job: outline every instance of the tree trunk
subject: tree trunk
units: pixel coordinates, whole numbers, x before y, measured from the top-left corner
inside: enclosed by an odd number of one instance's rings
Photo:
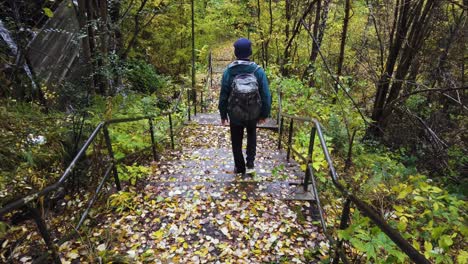
[[[89,46],[89,47],[91,58],[92,69],[94,93],[98,86],[98,81],[96,77],[95,78],[93,72],[95,72],[97,68],[96,61],[96,53],[95,34],[94,29],[92,23],[93,21],[94,23],[95,18],[92,5],[92,0],[85,0],[85,6],[87,17],[87,22],[86,20],[87,27]]]
[[[99,62],[101,70],[100,77],[100,86],[101,94],[106,95],[110,93],[110,86],[108,77],[102,73],[105,69],[109,67],[108,62],[108,48],[109,44],[108,39],[109,39],[108,20],[108,14],[107,10],[108,10],[107,0],[98,0],[98,7],[100,19],[99,27],[101,32],[100,33],[100,51],[101,53],[99,57]]]
[[[342,74],[343,63],[344,61],[345,49],[347,33],[349,21],[350,7],[350,0],[345,0],[345,13],[344,17],[343,26],[341,37],[340,51],[338,63],[337,68],[337,79],[338,77],[339,79]],[[339,88],[337,82],[335,86],[335,90],[337,93]]]
[[[121,0],[115,0],[110,8],[110,11],[109,15],[111,20],[113,31],[113,36],[111,39],[112,43],[111,48],[112,46],[112,54],[122,54],[123,46],[123,38],[120,27],[120,18]],[[119,68],[122,63],[120,60],[113,60],[114,64],[112,65],[113,73],[113,78],[114,92],[122,85],[122,76],[118,73],[117,68]]]
[[[405,0],[400,4],[398,0],[395,7],[394,18],[395,22],[392,28],[392,34],[390,35],[389,50],[390,51],[387,57],[385,70],[382,74],[377,84],[377,89],[371,118],[375,123],[368,130],[372,136],[381,136],[382,128],[379,127],[387,95],[391,80],[390,78],[393,74],[395,65],[404,40],[407,34],[408,28],[407,22],[410,5],[411,0]],[[396,34],[394,33],[396,29]]]
[[[302,16],[295,23],[293,28],[294,28],[291,36],[289,38],[289,22],[287,24],[287,28],[286,26],[287,31],[285,35],[286,35],[287,39],[286,40],[286,46],[284,52],[284,62],[282,65],[282,72],[283,76],[285,76],[290,73],[289,72],[284,65],[289,63],[291,59],[291,52],[290,50],[292,46],[293,42],[301,27],[301,20],[304,20],[311,11],[315,3],[319,2],[321,0],[314,0],[309,3],[309,4],[307,8],[304,12]],[[289,5],[288,11],[290,16],[292,10],[292,5]],[[290,21],[291,17],[288,17],[290,18],[286,20]]]
[[[265,42],[264,37],[263,30],[261,26],[261,9],[260,0],[257,0],[257,15],[258,29],[260,34],[261,42],[261,62],[263,67],[265,68]]]
[[[316,41],[312,40],[312,49],[309,62],[309,65],[305,72],[303,77],[309,78],[309,86],[311,87],[315,86],[315,79],[313,75],[315,71],[315,65],[323,38],[325,31],[328,17],[329,7],[331,0],[324,0],[323,5],[321,0],[319,0],[317,5],[316,14],[314,24],[313,35],[315,40]]]
[[[140,21],[140,16],[144,8],[148,1],[149,0],[142,0],[141,4],[134,17],[134,29],[132,37],[128,45],[120,56],[122,60],[125,60],[127,58],[128,54],[133,46],[136,44],[137,37],[140,32],[141,28]]]
[[[401,80],[405,80],[411,66],[417,54],[422,47],[425,36],[428,32],[429,26],[429,19],[433,9],[435,6],[435,0],[428,0],[424,6],[424,10],[421,15],[421,10],[423,6],[422,0],[421,4],[416,6],[412,23],[410,34],[405,44],[395,75],[395,80],[392,84],[386,103],[389,107],[386,106],[381,117],[381,123],[385,128],[386,121],[393,111],[393,103],[397,98],[400,93],[404,82]]]
[[[273,15],[272,4],[272,0],[268,0],[269,8],[269,16],[270,20],[269,23],[269,34],[264,46],[265,46],[265,61],[266,67],[268,67],[269,61],[269,44],[272,37],[273,29]]]
[[[291,13],[291,0],[285,0],[285,16],[286,20],[284,33],[285,37],[285,40],[286,48],[284,49],[283,58],[281,61],[281,72],[283,76],[287,76],[289,73],[288,68],[287,70],[286,64],[288,64],[290,58],[290,54],[288,46],[288,42],[290,38],[290,33]]]
[[[309,66],[311,71],[313,69],[313,65],[317,57],[320,43],[319,45],[318,35],[320,24],[321,11],[322,7],[322,0],[317,1],[317,6],[316,8],[314,25],[312,35],[313,35],[315,40],[312,40],[312,49],[310,57]]]
[[[94,81],[92,75],[93,69],[93,65],[91,59],[91,51],[89,37],[87,33],[82,39],[83,61],[86,68],[85,72],[87,73],[88,85],[88,91],[91,95],[95,93]],[[86,25],[88,20],[86,14],[86,0],[79,0],[78,5],[78,12],[77,16],[79,24],[81,30],[87,29]]]
[[[392,30],[392,32],[396,31],[395,35],[390,39],[395,43],[391,43],[390,52],[387,58],[386,68],[377,85],[377,91],[372,116],[373,126],[368,129],[367,136],[378,137],[383,135],[389,117],[392,113],[394,104],[401,91],[405,80],[417,54],[422,47],[425,38],[429,32],[430,25],[430,21],[433,11],[437,4],[437,1],[433,0],[424,1],[420,0],[416,2],[411,0],[406,0],[399,6],[399,10],[395,12],[395,17],[398,21],[396,24],[396,30]],[[396,80],[391,80],[393,75]]]

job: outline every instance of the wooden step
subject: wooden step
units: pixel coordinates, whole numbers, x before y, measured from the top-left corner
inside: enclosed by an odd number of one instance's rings
[[[186,182],[178,181],[171,182],[165,181],[147,181],[144,191],[151,194],[151,196],[155,196],[163,198],[172,197],[194,198],[195,197],[207,199],[207,198],[216,199],[236,198],[239,199],[268,199],[291,200],[315,200],[314,196],[311,190],[305,192],[302,187],[291,185],[289,181],[262,182],[254,180],[250,180],[248,176],[243,179],[219,182],[197,181],[190,181]]]
[[[221,126],[221,124],[220,115],[216,113],[200,113],[192,117],[192,122],[194,122],[201,125],[212,125]],[[257,128],[261,128],[268,129],[277,130],[278,128],[278,124],[277,124],[275,119],[268,118],[265,124],[257,125]]]

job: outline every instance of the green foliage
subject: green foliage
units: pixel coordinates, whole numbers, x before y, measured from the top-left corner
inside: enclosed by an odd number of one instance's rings
[[[426,177],[420,175],[408,176],[408,181],[391,186],[384,184],[378,184],[378,192],[383,193],[386,200],[381,206],[386,219],[411,242],[416,249],[422,251],[425,257],[436,263],[452,263],[452,256],[458,252],[459,256],[463,256],[463,246],[468,230],[466,226],[466,213],[463,208],[467,207],[467,203],[433,185]],[[360,252],[366,254],[367,261],[371,261],[375,263],[405,263],[409,260],[388,237],[378,228],[373,225],[368,218],[363,216],[356,209],[352,216],[352,224],[346,229],[338,232],[338,237],[350,242],[353,247]]]
[[[98,262],[107,263],[111,263],[128,264],[133,262],[132,259],[125,255],[117,251],[113,250],[105,250],[97,252],[97,255],[93,261]]]
[[[89,121],[94,124],[106,119],[124,118],[146,116],[156,116],[153,120],[154,128],[154,133],[157,144],[162,144],[169,139],[169,121],[168,116],[161,114],[171,109],[176,102],[171,97],[180,92],[180,87],[172,85],[168,86],[164,86],[155,93],[150,95],[135,94],[131,93],[126,95],[118,95],[111,98],[98,97],[94,97],[93,106],[87,110],[91,118]],[[114,155],[116,159],[121,159],[130,154],[147,149],[151,146],[151,141],[148,118],[143,120],[113,124],[109,126],[110,137],[113,145]],[[185,112],[183,102],[181,102],[177,112],[172,115],[174,127],[180,126]]]
[[[134,192],[129,192],[121,191],[119,192],[111,195],[108,200],[108,206],[112,207],[116,212],[120,213],[128,210],[133,211],[136,209],[136,203],[134,203],[134,199],[136,198],[137,194]]]
[[[75,142],[78,133],[81,126],[81,115],[68,115],[58,112],[43,114],[39,106],[10,100],[3,103],[4,107],[0,107],[0,141],[3,146],[10,146],[0,149],[0,205],[25,195],[39,190],[55,182],[76,153],[77,147],[81,147],[81,142]],[[156,140],[161,144],[169,138],[168,130],[169,124],[167,117],[159,114],[167,109],[172,96],[180,89],[171,85],[162,87],[155,94],[147,96],[131,93],[127,95],[118,95],[112,98],[94,97],[91,106],[85,110],[87,115],[83,128],[81,141],[87,137],[96,124],[106,119],[152,115],[157,116],[154,120]],[[148,120],[110,125],[110,134],[116,158],[122,158],[129,154],[149,148],[151,144]],[[86,160],[95,159],[94,154],[105,155],[102,151],[106,146],[88,149]],[[173,116],[175,126],[180,125],[183,117],[182,111]],[[128,180],[134,183],[137,177],[136,171],[128,173]],[[105,143],[98,138],[94,141],[97,145]],[[77,171],[87,161],[80,161]],[[87,167],[82,169],[86,172],[93,169]],[[103,159],[99,158],[93,161],[99,162]]]
[[[462,171],[468,165],[468,157],[465,150],[459,145],[454,145],[456,146],[451,146],[448,150],[448,159],[449,171],[450,175],[455,177],[458,176],[464,177],[458,174],[458,172]],[[461,183],[457,185],[451,185],[450,187],[454,189],[458,193],[464,196],[468,196],[468,180],[466,177],[461,179]]]
[[[148,120],[145,120],[128,123],[123,123],[115,124],[111,129],[110,133],[113,144],[116,159],[121,159],[127,155],[143,149],[150,146],[151,142],[150,140]]]
[[[341,119],[334,113],[332,113],[329,120],[328,133],[330,137],[332,145],[338,150],[339,150],[341,155],[346,155],[345,151],[347,151],[347,147],[349,142],[348,134],[347,133],[346,128],[343,124]]]
[[[53,11],[49,8],[43,8],[44,14],[48,17],[50,18],[54,16],[54,15]]]
[[[129,54],[131,58],[143,59],[156,67],[160,73],[170,74],[174,76],[181,74],[187,73],[191,55],[190,42],[189,13],[190,5],[180,4],[167,4],[158,13],[147,27],[142,29],[141,36],[137,41],[135,46]],[[135,26],[133,17],[139,11],[140,4],[135,4],[131,1],[125,1],[124,7],[129,9],[129,16],[123,20],[122,27],[122,32],[133,32]],[[161,6],[162,1],[148,1],[141,15],[140,19],[148,22],[154,12],[154,8]],[[129,40],[133,37],[131,33],[125,36]]]
[[[274,178],[277,178],[283,180],[287,179],[288,175],[283,172],[285,168],[284,164],[282,164],[277,166],[272,169],[271,173]]]
[[[151,94],[164,87],[170,85],[170,79],[166,77],[157,74],[156,69],[151,65],[143,61],[139,60],[132,60],[127,63],[127,68],[125,76],[128,81],[129,87],[133,90],[142,93],[147,94]]]
[[[151,170],[149,167],[137,165],[138,164],[134,164],[130,166],[120,164],[117,166],[118,174],[119,172],[119,177],[121,180],[128,181],[131,185],[135,185],[139,179],[145,178],[150,172]]]
[[[358,210],[356,210],[353,215],[353,224],[346,229],[338,232],[338,237],[350,242],[355,249],[364,254],[366,259],[375,263],[405,263],[409,260],[405,253],[401,252],[395,244],[377,227],[370,225],[370,220],[366,217],[361,216]]]
[[[404,235],[405,239],[409,240],[412,245],[434,263],[453,263],[453,259],[466,262],[466,253],[464,249],[467,233],[466,213],[467,203],[437,186],[432,181],[417,173],[416,168],[402,164],[414,164],[413,158],[400,154],[392,153],[386,148],[374,142],[361,142],[356,140],[353,144],[353,160],[352,173],[343,174],[344,183],[360,197],[375,207],[390,224]],[[299,80],[277,78],[272,81],[272,88],[281,87],[284,95],[283,112],[298,115],[316,117],[324,126],[323,130],[326,134],[327,145],[334,158],[335,165],[340,175],[349,146],[349,131],[356,130],[358,135],[363,135],[365,130],[362,120],[349,103],[332,104],[322,96],[320,89],[306,87]],[[336,235],[350,244],[356,256],[363,255],[361,262],[384,263],[407,263],[409,259],[382,231],[356,209],[352,213],[350,226],[345,230],[337,230]],[[328,168],[317,139],[315,142],[312,164],[319,186],[321,197],[330,197],[324,201],[330,224],[339,219],[340,211],[330,211],[330,207],[342,206],[335,197],[342,195],[331,187],[331,180],[327,172]],[[305,156],[307,155],[311,124],[305,123],[297,125],[293,142],[294,148]],[[450,153],[454,156],[461,156],[463,152],[453,147]],[[463,164],[463,159],[458,159],[459,164]],[[338,93],[338,98],[343,97]]]
[[[418,111],[427,103],[425,97],[421,95],[413,95],[415,96],[411,96],[406,102],[406,106],[411,110],[414,111]]]
[[[71,135],[67,129],[72,123],[72,118],[60,113],[41,114],[41,109],[37,105],[11,101],[3,101],[0,110],[0,142],[3,147],[0,151],[0,206],[8,201],[40,189],[55,181],[59,175],[62,167],[62,157],[67,154],[66,149],[68,145],[68,140]]]

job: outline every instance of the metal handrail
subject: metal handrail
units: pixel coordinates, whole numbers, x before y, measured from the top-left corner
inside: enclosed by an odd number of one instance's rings
[[[320,123],[316,119],[296,116],[280,113],[281,118],[279,128],[279,137],[278,148],[281,149],[282,136],[283,132],[284,120],[286,118],[290,119],[289,133],[287,147],[288,147],[287,158],[289,161],[291,149],[299,157],[303,160],[307,161],[306,172],[303,184],[305,191],[311,183],[316,199],[317,205],[319,208],[322,227],[326,232],[326,225],[323,216],[323,209],[321,208],[313,174],[313,169],[310,165],[312,162],[312,156],[314,145],[314,140],[317,135],[322,150],[329,168],[329,172],[334,186],[344,195],[346,199],[350,201],[348,206],[345,206],[341,219],[346,221],[341,223],[342,228],[347,226],[347,220],[349,217],[349,211],[350,202],[354,203],[358,209],[365,213],[371,220],[375,224],[413,261],[417,263],[430,263],[425,256],[415,249],[398,231],[393,228],[379,215],[375,212],[369,204],[360,199],[343,185],[339,181],[338,175],[334,167],[332,159],[327,147]],[[309,149],[308,156],[305,157],[292,147],[292,138],[294,121],[314,123],[310,135]],[[339,254],[344,262],[343,254]],[[334,264],[340,259],[336,258]],[[340,247],[338,250],[341,251]]]
[[[200,110],[202,113],[205,109],[206,112],[206,106],[204,98],[204,92],[206,89],[206,95],[210,94],[210,91],[213,85],[213,81],[212,77],[213,73],[212,64],[212,52],[210,51],[208,55],[208,64],[205,81],[206,79],[206,81],[204,86],[200,93]],[[208,100],[212,101],[213,99],[211,98]]]
[[[46,187],[39,191],[9,203],[0,209],[0,218],[9,213],[15,210],[26,207],[30,211],[43,238],[47,246],[52,252],[53,258],[55,263],[61,263],[56,247],[52,240],[44,220],[36,208],[30,205],[31,202],[35,201],[39,198],[59,189],[68,179],[80,158],[84,155],[91,144],[102,129],[104,135],[111,163],[107,167],[104,177],[97,187],[96,191],[90,200],[86,209],[80,218],[79,222],[72,232],[76,232],[81,226],[97,198],[97,196],[111,172],[113,172],[117,190],[121,190],[120,182],[116,166],[117,162],[114,157],[111,140],[109,135],[108,126],[113,124],[138,121],[148,119],[150,128],[153,157],[154,161],[158,159],[155,145],[153,119],[157,117],[156,115],[148,115],[139,117],[127,118],[120,118],[107,120],[99,123],[61,176],[58,181]],[[172,122],[172,114],[175,113],[184,93],[183,87],[176,102],[170,111],[161,113],[162,116],[168,116],[169,120],[170,129],[171,147],[174,148],[174,134]],[[188,113],[190,116],[190,105]]]
[[[97,126],[83,146],[62,175],[57,182],[44,188],[44,189],[33,194],[28,195],[22,198],[8,204],[0,209],[0,217],[1,217],[10,212],[21,207],[22,207],[30,202],[35,200],[40,197],[44,196],[51,192],[56,190],[65,182],[72,171],[76,165],[77,161],[83,156],[87,149],[103,127],[106,122],[100,122]]]

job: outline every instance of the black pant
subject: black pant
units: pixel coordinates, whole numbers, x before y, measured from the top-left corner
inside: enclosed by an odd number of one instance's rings
[[[234,158],[235,165],[237,172],[245,172],[246,168],[246,165],[242,151],[242,144],[244,132],[245,127],[247,131],[247,149],[246,153],[247,155],[246,159],[247,163],[247,167],[253,167],[256,154],[256,127],[257,123],[254,119],[254,121],[245,122],[241,125],[237,124],[233,124],[231,121],[230,127],[232,150]]]

